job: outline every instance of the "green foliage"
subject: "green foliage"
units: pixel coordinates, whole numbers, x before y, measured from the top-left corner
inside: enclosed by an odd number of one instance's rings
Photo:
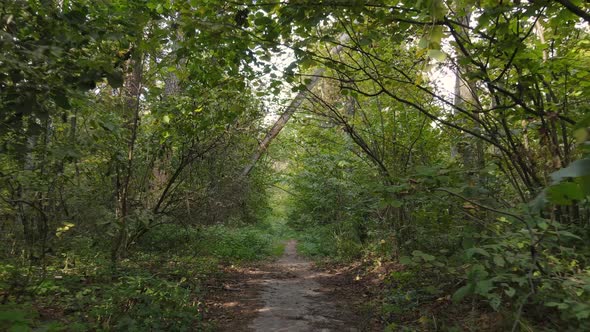
[[[249,227],[230,229],[220,226],[209,228],[207,231],[204,247],[212,254],[220,259],[233,262],[236,261],[251,261],[264,258],[273,254],[273,237],[265,231],[254,227]]]
[[[405,268],[389,276],[391,283],[384,291],[382,319],[393,329],[406,327],[391,321],[411,310],[423,328],[440,328],[429,320],[438,314],[423,308],[427,303],[449,298],[460,312],[470,300],[472,312],[500,313],[513,326],[589,330],[590,117],[588,113],[590,44],[586,25],[588,6],[580,1],[522,2],[424,0],[392,4],[279,2],[262,6],[256,2],[186,1],[4,1],[0,6],[0,297],[8,304],[0,318],[1,328],[61,330],[61,324],[44,325],[44,309],[58,309],[72,328],[128,330],[192,330],[199,324],[201,279],[216,273],[220,263],[249,262],[281,254],[281,239],[296,235],[303,255],[348,261],[361,258],[400,262]],[[307,93],[293,118],[295,123],[247,178],[239,176],[257,147],[275,103],[289,90]],[[283,76],[273,58],[288,49],[294,52]],[[453,72],[458,76],[454,94],[445,88]],[[323,68],[317,83],[308,76],[316,66]]]
[[[336,256],[337,248],[334,239],[334,235],[331,228],[326,226],[317,226],[308,230],[307,230],[298,236],[298,244],[297,248],[298,252],[305,256],[316,258],[323,258],[332,256]]]
[[[0,265],[0,283],[6,300],[30,303],[29,307],[20,305],[4,306],[0,309],[2,326],[10,326],[57,331],[64,328],[57,321],[48,320],[31,308],[48,308],[62,311],[58,319],[79,330],[125,330],[142,331],[151,329],[177,331],[188,331],[206,327],[201,316],[205,309],[203,301],[204,285],[213,277],[219,277],[221,264],[236,264],[278,256],[285,250],[279,235],[283,230],[273,230],[271,225],[262,223],[256,226],[226,227],[221,225],[208,227],[182,227],[172,224],[161,225],[139,239],[136,252],[121,261],[115,277],[109,266],[109,261],[103,249],[89,238],[79,237],[70,237],[69,247],[58,256],[49,256],[46,261],[45,273],[41,274],[40,269],[23,266],[17,261]]]
[[[36,317],[34,311],[30,307],[26,307],[12,304],[2,304],[0,307],[0,328],[4,331],[16,332],[19,331],[29,331],[33,325],[33,321]]]
[[[391,286],[384,298],[384,303],[380,310],[384,320],[390,321],[394,317],[416,309],[421,305],[434,300],[440,292],[440,290],[430,285],[422,278],[418,278],[418,271],[406,270],[408,271],[394,271],[386,278],[386,283]]]
[[[161,226],[146,235],[139,244],[146,252],[162,253],[160,252],[179,253],[196,257],[202,256],[213,257],[221,261],[232,263],[236,263],[263,259],[277,254],[280,239],[262,224],[253,226],[231,227],[220,225],[202,228],[185,228],[172,225]]]
[[[80,296],[100,297],[99,302],[89,313],[96,321],[100,328],[108,330],[144,331],[150,329],[176,331],[187,331],[192,330],[195,323],[199,319],[198,304],[198,299],[192,298],[189,284],[183,278],[178,282],[171,282],[148,275],[134,275],[120,278],[119,282],[104,290],[94,293],[83,292]]]

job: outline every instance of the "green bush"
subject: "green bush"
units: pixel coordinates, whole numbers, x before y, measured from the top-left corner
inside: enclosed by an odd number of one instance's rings
[[[205,243],[207,250],[215,256],[226,261],[250,261],[263,258],[272,255],[273,251],[273,237],[264,231],[251,226],[232,229],[221,226],[208,228],[205,233]]]
[[[316,226],[303,233],[298,234],[299,243],[298,244],[298,250],[302,255],[314,258],[335,257],[337,252],[336,242],[335,242],[332,228],[328,226]]]
[[[90,315],[94,318],[99,328],[110,330],[127,331],[144,331],[148,330],[185,331],[194,330],[194,326],[199,319],[198,300],[192,298],[190,289],[184,283],[184,279],[179,282],[172,282],[147,275],[125,276],[111,287],[94,295],[100,298],[94,309],[90,310]]]
[[[279,239],[275,236],[272,227],[268,225],[262,224],[255,226],[246,226],[231,228],[223,225],[219,225],[202,228],[191,227],[185,228],[174,225],[164,225],[148,233],[140,242],[140,246],[148,252],[181,252],[195,257],[204,256],[211,256],[226,262],[250,261],[272,256],[275,251],[276,243]]]
[[[21,305],[9,304],[2,304],[0,307],[0,330],[5,331],[29,331],[31,327],[36,316],[36,313],[30,307]]]
[[[177,225],[169,224],[165,224],[151,230],[142,237],[139,242],[139,245],[142,251],[158,253],[165,252],[193,251],[198,249],[203,240],[202,229],[197,227],[184,227]]]

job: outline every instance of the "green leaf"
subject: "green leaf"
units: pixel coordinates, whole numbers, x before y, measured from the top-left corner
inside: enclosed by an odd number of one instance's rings
[[[508,297],[513,297],[515,295],[516,291],[514,288],[510,287],[509,286],[507,290],[505,290],[506,295],[510,296]]]
[[[590,158],[583,159],[577,160],[571,163],[566,167],[559,170],[551,174],[551,177],[554,182],[559,182],[567,178],[572,178],[585,176],[590,174]]]
[[[112,123],[107,121],[103,121],[105,122],[100,122],[99,125],[104,129],[110,132],[112,132],[116,129],[115,124]]]
[[[537,213],[542,210],[547,202],[547,188],[546,188],[540,192],[528,205],[533,213]]]
[[[560,234],[558,235],[563,236],[573,238],[578,240],[582,240],[582,238],[568,231],[559,231],[555,233]]]
[[[106,74],[107,80],[109,84],[112,88],[120,88],[123,84],[124,79],[122,73],[118,71],[114,71]]]
[[[420,39],[418,45],[419,48],[424,49],[428,48],[429,44],[429,40],[428,39],[423,37],[423,38]]]
[[[400,201],[398,200],[388,200],[387,203],[390,206],[395,208],[399,208],[404,204]]]
[[[499,255],[494,255],[493,258],[494,263],[498,266],[503,267],[505,266],[505,261],[503,257]]]
[[[576,318],[580,320],[584,319],[588,319],[590,316],[590,310],[580,310],[582,311],[578,311],[575,315]]]
[[[461,242],[463,248],[466,249],[472,248],[475,244],[475,241],[472,236],[471,238],[472,235],[467,235],[469,236],[465,236],[462,240],[462,244]]]
[[[430,35],[430,40],[431,42],[439,45],[443,37],[443,27],[439,25],[433,27],[431,32]]]
[[[556,307],[560,305],[562,303],[554,302],[547,302],[546,301],[545,306],[550,307]]]
[[[576,200],[582,200],[585,196],[584,192],[578,183],[570,182],[563,182],[556,185],[549,187],[547,192],[547,196],[550,202],[557,204],[566,205],[570,205]]]
[[[397,193],[404,190],[408,189],[409,188],[405,185],[391,185],[389,186],[385,186],[384,188],[386,192],[391,193]]]
[[[549,226],[549,224],[543,219],[539,219],[537,223],[537,226],[542,230],[547,230]]]
[[[479,254],[486,257],[490,257],[490,254],[485,250],[481,248],[470,248],[465,251],[468,258],[471,258],[473,255],[478,254]]]
[[[428,52],[428,56],[431,58],[440,62],[444,61],[447,57],[446,53],[436,49],[430,49]]]
[[[475,287],[474,292],[480,295],[485,296],[492,290],[496,287],[493,286],[493,281],[490,279],[486,280],[483,280],[476,283]]]
[[[254,24],[258,26],[264,26],[269,25],[273,23],[273,21],[271,18],[264,16],[260,17],[258,17],[254,20]]]
[[[501,299],[499,295],[495,294],[488,294],[487,299],[488,297],[488,301],[491,307],[496,311],[498,310],[501,304]]]
[[[372,40],[371,39],[367,37],[364,37],[359,40],[359,45],[362,46],[367,46],[371,44],[372,42]]]
[[[408,256],[402,256],[399,258],[399,262],[404,265],[409,265],[413,263],[412,259]]]
[[[468,295],[472,294],[473,292],[473,288],[471,284],[468,284],[458,289],[452,296],[452,300],[455,304],[459,302]]]
[[[62,90],[55,93],[54,98],[53,98],[57,106],[58,106],[64,109],[70,109],[71,107],[70,103],[65,91]]]
[[[436,257],[432,255],[427,254],[419,250],[415,250],[412,252],[412,256],[421,258],[423,261],[427,262],[431,262],[437,259],[436,258]]]
[[[574,136],[578,144],[581,144],[585,142],[588,138],[590,134],[587,128],[579,128],[574,131]]]
[[[439,20],[443,18],[446,14],[447,13],[447,9],[442,0],[432,0],[430,7],[431,12],[431,16],[435,19]]]
[[[570,306],[569,305],[565,303],[551,302],[547,302],[549,303],[545,303],[545,306],[550,307],[556,307],[561,310],[566,309]]]

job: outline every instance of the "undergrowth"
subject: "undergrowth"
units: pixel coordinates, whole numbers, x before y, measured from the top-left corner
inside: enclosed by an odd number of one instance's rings
[[[238,264],[275,257],[281,254],[284,247],[268,223],[256,226],[239,226],[234,228],[222,226],[200,227],[181,227],[165,224],[148,233],[138,242],[135,250],[121,261],[116,271],[110,270],[107,252],[100,244],[83,237],[71,237],[71,251],[63,247],[59,254],[46,256],[45,266],[29,266],[24,259],[14,259],[0,264],[0,331],[15,331],[41,330],[46,331],[81,331],[104,330],[127,331],[188,331],[213,329],[201,318],[206,309],[203,301],[209,281],[221,275],[223,265]]]
[[[365,283],[371,290],[372,295],[364,301],[370,316],[380,321],[386,331],[469,331],[476,325],[478,331],[489,331],[520,330],[524,331],[551,330],[561,324],[561,330],[568,331],[586,330],[588,326],[587,273],[581,271],[573,278],[562,280],[541,279],[539,275],[534,275],[537,288],[536,296],[546,302],[524,298],[531,309],[522,309],[522,305],[514,301],[516,295],[528,286],[527,279],[515,273],[526,269],[526,253],[522,253],[521,248],[526,239],[521,238],[521,232],[514,232],[503,238],[493,237],[472,238],[457,232],[455,241],[441,242],[440,248],[429,248],[419,243],[413,244],[413,248],[419,248],[398,253],[392,243],[393,234],[388,235],[383,231],[371,233],[363,243],[352,232],[342,232],[346,225],[316,225],[301,229],[297,233],[299,252],[321,264],[354,266],[355,273],[349,276]],[[579,241],[577,237],[561,231],[561,244],[567,241]],[[567,271],[570,267],[554,264],[551,268]],[[568,321],[568,325],[564,325],[556,319],[560,316]],[[548,255],[551,250],[546,250],[542,255]]]

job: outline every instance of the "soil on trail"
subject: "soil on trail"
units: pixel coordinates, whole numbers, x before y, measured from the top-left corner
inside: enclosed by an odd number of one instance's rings
[[[213,312],[218,311],[211,318],[216,322],[219,331],[361,331],[367,328],[358,328],[364,321],[354,313],[353,302],[346,295],[346,287],[342,288],[341,278],[336,275],[315,270],[312,263],[298,256],[296,250],[296,241],[292,240],[287,243],[283,256],[277,261],[260,267],[243,269],[235,272],[223,285],[223,291],[216,294],[211,304],[217,307]]]

